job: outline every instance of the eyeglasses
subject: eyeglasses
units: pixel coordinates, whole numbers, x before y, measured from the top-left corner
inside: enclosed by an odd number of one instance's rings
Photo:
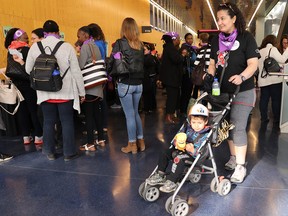
[[[229,9],[235,14],[236,14],[236,13],[230,4],[223,3],[225,4],[220,4],[220,7],[224,7],[223,6]]]

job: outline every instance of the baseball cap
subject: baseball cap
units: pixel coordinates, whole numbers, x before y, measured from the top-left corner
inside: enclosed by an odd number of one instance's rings
[[[190,110],[188,115],[191,116],[189,115],[196,116],[203,116],[207,117],[209,116],[209,112],[207,108],[208,107],[203,106],[205,105],[199,104],[195,104]]]

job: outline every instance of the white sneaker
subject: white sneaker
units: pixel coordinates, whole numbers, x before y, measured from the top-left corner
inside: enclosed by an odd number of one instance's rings
[[[43,143],[43,136],[40,137],[36,136],[35,137],[34,143],[37,145],[42,145]]]
[[[163,192],[168,193],[172,192],[176,190],[178,185],[175,183],[169,180],[167,180],[164,185],[159,188],[159,190]]]
[[[121,105],[119,105],[115,103],[116,104],[111,105],[110,107],[113,109],[118,109],[122,108]]]
[[[232,156],[234,155],[230,156],[230,157],[229,161],[225,164],[225,169],[228,170],[234,170],[237,164],[236,163],[236,156]]]
[[[237,165],[234,172],[231,177],[230,180],[231,182],[238,183],[242,183],[244,179],[246,176],[246,172],[247,172],[245,167],[242,165],[237,164]]]
[[[153,174],[153,175],[146,179],[146,183],[152,186],[157,185],[163,185],[166,181],[166,176],[164,175],[162,175],[157,172]]]
[[[24,145],[29,145],[32,140],[33,142],[33,138],[30,136],[24,136],[23,139]]]

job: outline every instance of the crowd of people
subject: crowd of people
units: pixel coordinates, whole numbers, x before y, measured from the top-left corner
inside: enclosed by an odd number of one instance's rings
[[[123,20],[120,32],[120,38],[114,43],[107,65],[108,76],[115,73],[115,61],[119,59],[119,53],[125,57],[127,68],[119,74],[108,79],[115,88],[116,94],[125,115],[127,131],[127,144],[121,148],[122,153],[135,153],[145,151],[144,134],[139,109],[148,114],[155,111],[157,107],[156,93],[158,87],[166,89],[165,124],[179,124],[181,116],[188,117],[192,121],[189,130],[193,134],[206,129],[208,113],[206,105],[200,108],[205,111],[205,115],[195,112],[186,114],[190,98],[198,98],[199,92],[208,91],[214,78],[220,79],[221,93],[232,94],[239,85],[240,89],[231,108],[229,121],[236,127],[230,132],[228,142],[230,153],[230,159],[225,165],[225,169],[233,171],[231,182],[242,183],[246,176],[246,156],[248,142],[246,128],[249,116],[255,104],[256,98],[254,75],[259,69],[258,82],[260,89],[260,103],[261,123],[269,122],[268,109],[269,100],[271,97],[274,124],[279,126],[282,85],[282,78],[275,76],[262,77],[263,63],[268,53],[280,64],[287,63],[288,55],[288,38],[285,34],[281,39],[279,48],[275,35],[269,35],[264,38],[259,50],[253,35],[246,30],[246,24],[242,13],[236,5],[231,3],[220,4],[217,10],[217,19],[220,33],[212,38],[206,32],[199,35],[200,42],[198,47],[193,45],[193,36],[190,32],[184,36],[185,42],[181,44],[180,35],[176,32],[167,32],[161,37],[164,43],[162,56],[156,56],[154,46],[141,42],[138,25],[134,19],[129,17]],[[81,70],[88,64],[94,61],[107,58],[105,38],[100,26],[94,23],[79,28],[75,47],[66,42],[61,45],[55,55],[62,76],[67,71],[63,81],[63,86],[61,90],[56,92],[38,91],[31,88],[29,76],[40,53],[39,42],[45,47],[45,51],[51,51],[60,40],[58,24],[52,20],[47,20],[42,27],[31,31],[31,48],[29,44],[27,32],[19,28],[10,28],[5,40],[5,47],[8,51],[7,56],[7,76],[12,71],[17,71],[18,76],[10,75],[10,78],[25,98],[16,115],[17,123],[24,145],[32,143],[42,146],[42,150],[49,160],[55,160],[57,156],[55,149],[55,133],[60,131],[63,139],[63,153],[65,162],[79,157],[78,151],[95,151],[98,146],[104,147],[106,143],[104,134],[107,129],[107,104],[106,85],[85,89]],[[152,184],[163,183],[163,191],[170,192],[174,190],[182,167],[175,175],[165,176],[165,171],[171,150],[160,157],[158,172],[148,180]],[[86,142],[78,147],[75,142],[75,110],[85,115]],[[202,77],[205,84],[198,86],[191,81],[191,75],[195,67],[201,63],[203,58],[207,73]],[[194,158],[197,146],[191,137],[187,150],[188,156]],[[193,125],[195,119],[202,123],[202,127],[196,129]],[[11,156],[1,154],[0,161],[10,160]],[[13,48],[21,53],[22,57],[9,52]],[[141,109],[139,107],[141,97],[143,101]]]

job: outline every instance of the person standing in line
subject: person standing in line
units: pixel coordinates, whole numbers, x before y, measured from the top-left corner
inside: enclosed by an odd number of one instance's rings
[[[279,51],[282,55],[288,47],[288,34],[284,34],[281,38],[278,48]]]
[[[20,106],[16,115],[18,125],[20,129],[21,133],[23,137],[23,141],[24,145],[30,145],[33,139],[32,134],[34,135],[34,141],[35,145],[42,145],[43,141],[42,133],[43,135],[42,127],[39,120],[37,113],[37,98],[36,91],[30,87],[30,82],[29,75],[26,73],[25,68],[26,60],[29,49],[29,42],[27,33],[21,29],[17,28],[13,28],[8,31],[5,40],[5,46],[8,50],[7,59],[7,67],[6,72],[23,96],[25,100],[21,102]],[[10,54],[13,50],[17,50],[19,54]],[[8,74],[13,71],[18,71],[16,76],[16,72],[10,75]]]
[[[220,32],[219,35],[215,36],[212,41],[211,48],[210,64],[208,68],[208,72],[204,79],[212,82],[214,76],[220,79],[223,67],[226,67],[221,86],[221,93],[234,93],[238,85],[240,85],[240,90],[233,102],[230,113],[230,121],[235,127],[230,133],[228,140],[230,151],[230,159],[225,165],[225,169],[234,170],[234,172],[231,177],[231,182],[242,183],[246,175],[246,162],[247,144],[248,142],[246,129],[249,115],[255,104],[256,96],[254,85],[254,74],[258,66],[259,51],[255,39],[252,34],[245,30],[246,26],[245,20],[242,13],[236,5],[232,3],[227,3],[218,5],[217,14],[217,20]],[[228,61],[226,63],[225,61],[229,55]]]
[[[85,118],[87,134],[87,143],[81,146],[80,145],[80,150],[85,151],[96,151],[95,143],[103,147],[105,146],[104,134],[103,133],[102,117],[100,105],[101,101],[103,98],[103,89],[101,84],[92,88],[86,89],[85,101],[84,101],[83,105],[85,112]],[[93,52],[95,55],[96,61],[101,60],[101,56],[99,48],[95,45],[93,37],[92,37],[90,28],[87,26],[82,26],[78,31],[77,35],[78,41],[82,43],[79,58],[78,57],[80,69],[82,69],[88,64],[93,62]],[[98,136],[97,140],[94,140],[94,133],[95,125],[97,130],[97,136]]]
[[[203,57],[203,56],[205,52],[205,67],[207,72],[210,60],[211,46],[209,43],[209,40],[210,38],[208,33],[201,33],[199,36],[200,42],[200,46],[202,46],[198,49],[196,59],[194,63],[194,68],[198,65]],[[193,91],[193,95],[198,95],[198,91],[200,90],[200,92],[203,91],[203,86],[196,86],[195,84],[194,88],[195,94]]]
[[[161,60],[160,71],[159,75],[160,85],[163,85],[166,89],[167,94],[166,105],[166,115],[165,122],[170,124],[174,124],[179,123],[179,118],[175,117],[174,115],[176,111],[179,102],[180,90],[182,79],[183,72],[182,71],[183,57],[179,51],[180,38],[178,32],[168,32],[161,37],[165,42],[163,46],[163,52]]]
[[[43,39],[44,39],[44,29],[42,28],[36,28],[38,29],[34,29],[31,33],[31,42],[32,44],[40,41]]]
[[[114,59],[112,55],[118,52],[122,52],[126,58],[129,66],[128,67],[127,75],[122,75],[117,77],[117,86],[118,93],[123,110],[125,114],[128,134],[128,145],[120,149],[124,153],[129,153],[136,154],[138,150],[143,151],[145,150],[145,146],[143,133],[142,122],[138,111],[139,103],[143,91],[142,80],[144,77],[144,58],[143,43],[140,41],[139,36],[140,35],[138,26],[135,20],[130,17],[128,17],[123,20],[120,33],[121,38],[116,41],[113,47],[112,52],[108,66],[108,72],[114,71],[113,67]]]
[[[147,114],[151,113],[152,112],[156,109],[156,90],[155,92],[156,84],[156,80],[158,65],[158,60],[156,56],[151,55],[151,48],[148,44],[144,44],[144,69],[143,90],[143,100],[144,104],[143,111]]]
[[[80,114],[80,102],[84,102],[85,98],[85,92],[83,79],[76,54],[73,46],[68,43],[63,43],[59,48],[55,55],[58,64],[60,68],[61,77],[67,69],[67,73],[63,79],[63,85],[61,90],[56,92],[38,91],[37,89],[37,103],[41,105],[44,119],[43,134],[43,138],[44,144],[42,152],[46,154],[49,160],[56,160],[55,149],[55,125],[59,118],[62,126],[64,161],[69,161],[79,157],[75,140],[74,117],[74,110],[77,110]],[[60,41],[59,28],[58,24],[52,20],[47,20],[43,26],[45,33],[45,38],[41,42],[44,47],[49,47],[52,51],[59,41]],[[41,52],[37,44],[35,42],[31,47],[27,57],[26,66],[26,71],[29,75],[34,66],[36,59],[40,54]],[[44,50],[49,54],[49,48]]]
[[[191,75],[193,71],[194,67],[194,63],[196,59],[198,47],[194,46],[193,45],[193,41],[194,41],[192,33],[188,33],[184,35],[185,41],[186,42],[181,45],[181,50],[186,49],[188,52],[186,57],[186,64],[187,72],[183,74],[182,81],[181,89],[180,104],[180,111],[185,113],[185,115],[187,111],[186,109],[192,94],[192,97],[196,99],[199,96],[195,93],[200,89],[196,86],[193,86],[193,84],[191,81]]]
[[[101,54],[101,58],[104,60],[106,60],[107,54],[107,44],[105,40],[105,36],[101,28],[98,24],[94,23],[92,23],[87,26],[91,29],[91,36],[93,37],[94,41],[94,42],[99,49]],[[107,116],[108,118],[108,113],[107,96],[107,83],[104,87],[103,92],[103,98],[100,102],[101,111],[102,119],[102,123],[103,131],[107,133],[108,127],[107,128],[108,123]]]
[[[273,129],[279,129],[280,115],[281,111],[282,89],[283,76],[275,76],[263,75],[267,73],[264,68],[264,60],[269,56],[274,58],[279,64],[284,64],[288,57],[288,49],[281,55],[277,48],[277,37],[273,35],[269,35],[264,38],[260,47],[260,53],[261,57],[259,60],[258,86],[260,87],[260,97],[259,106],[261,117],[261,123],[269,123],[268,114],[268,104],[271,97],[271,101],[273,116]]]

